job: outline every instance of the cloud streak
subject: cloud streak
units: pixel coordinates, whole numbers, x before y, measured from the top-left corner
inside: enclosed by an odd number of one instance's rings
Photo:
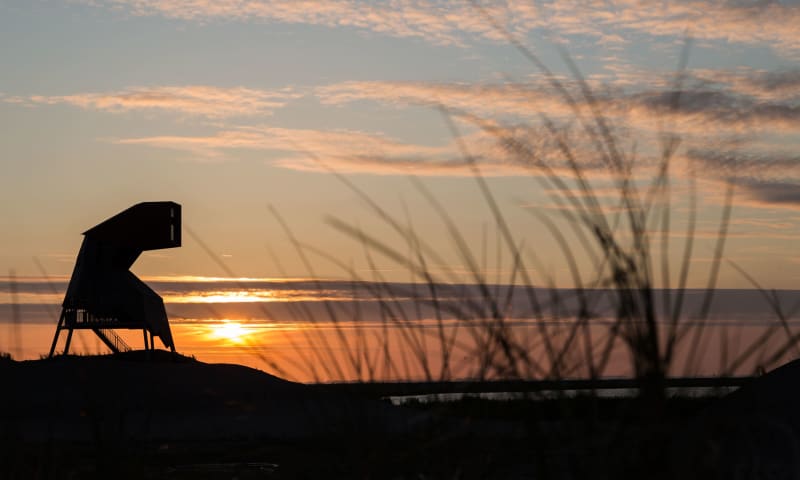
[[[705,71],[691,75],[680,95],[679,108],[674,108],[676,95],[666,77],[655,76],[650,84],[630,83],[601,85],[593,81],[595,106],[611,121],[622,143],[635,140],[640,148],[637,171],[646,172],[657,151],[656,134],[663,127],[681,136],[687,157],[716,179],[774,182],[788,175],[790,179],[800,179],[799,159],[773,150],[743,150],[743,146],[765,134],[792,137],[800,128],[800,106],[797,96],[797,72],[759,72]],[[594,170],[593,175],[601,175],[602,161],[585,130],[573,122],[576,110],[587,119],[591,117],[587,100],[580,95],[576,83],[564,78],[563,83],[576,100],[574,106],[539,78],[527,83],[472,83],[353,81],[318,87],[313,92],[322,103],[334,106],[365,100],[401,108],[411,105],[442,105],[456,112],[459,120],[468,122],[465,139],[470,153],[492,175],[511,175],[530,170],[531,162],[540,160],[563,173],[564,160],[551,133],[541,125],[541,114],[554,120],[582,166]],[[273,163],[282,167],[314,172],[323,168],[311,158],[320,158],[331,167],[344,172],[462,175],[470,172],[453,140],[438,146],[412,145],[378,134],[349,130],[303,130],[263,126],[259,127],[230,127],[209,136],[159,136],[118,140],[118,143],[142,145],[187,151],[204,158],[223,158],[236,148],[287,153]],[[793,196],[769,197],[763,192],[759,198],[790,203]],[[490,126],[483,131],[478,125],[482,122]],[[523,154],[513,150],[521,145]]]
[[[436,147],[402,142],[384,135],[352,130],[328,130],[290,129],[264,126],[260,127],[242,127],[224,130],[208,136],[160,136],[120,139],[114,141],[123,145],[138,145],[189,152],[199,158],[227,158],[237,150],[245,150],[269,152],[276,157],[271,163],[279,167],[302,171],[326,171],[330,168],[342,173],[401,174],[444,176],[472,175],[473,171],[453,141]],[[478,132],[463,138],[483,174],[489,175],[517,175],[528,170],[526,166],[515,160],[494,138],[483,132]]]
[[[657,153],[656,134],[663,128],[681,136],[686,158],[702,169],[709,178],[737,183],[748,199],[760,205],[800,206],[797,193],[800,183],[800,158],[775,147],[775,139],[792,143],[800,130],[800,70],[763,71],[740,68],[736,70],[702,70],[689,72],[681,92],[674,92],[668,75],[629,75],[603,84],[591,77],[595,105],[614,126],[620,142],[636,141],[638,146],[637,173],[646,173]],[[576,81],[566,78],[560,80],[576,101],[573,105],[539,76],[527,82],[476,83],[352,81],[318,87],[310,91],[323,105],[338,106],[364,100],[400,108],[412,105],[444,105],[467,123],[465,138],[468,150],[486,175],[513,175],[531,171],[531,163],[540,160],[564,174],[564,159],[552,136],[541,124],[541,114],[555,121],[582,166],[602,178],[602,163],[598,150],[575,120],[576,110],[588,120],[591,116],[587,100],[581,96]],[[270,126],[228,126],[211,135],[191,136],[165,135],[114,140],[118,144],[150,146],[187,152],[201,159],[228,158],[236,149],[269,152],[274,166],[305,171],[320,171],[327,167],[350,173],[440,175],[456,176],[472,174],[452,138],[437,146],[406,143],[381,134],[352,130],[289,129]],[[2,101],[32,104],[66,104],[109,112],[157,111],[214,118],[266,115],[303,94],[291,88],[268,91],[243,88],[223,88],[203,86],[131,88],[111,93],[86,93],[60,96],[2,97]],[[509,150],[510,142],[523,147],[524,156]],[[494,128],[494,133],[479,128],[476,118]],[[756,148],[749,148],[759,140],[770,138]],[[677,93],[680,99],[678,109],[674,104]]]
[[[653,3],[640,0],[603,0],[541,1],[530,2],[507,0],[481,3],[487,14],[505,30],[521,38],[536,32],[560,35],[588,35],[605,44],[630,42],[632,34],[653,37],[682,37],[687,31],[696,38],[713,41],[768,45],[785,52],[797,52],[800,48],[800,4],[774,0],[756,1],[681,0]],[[413,37],[439,44],[462,45],[470,37],[503,41],[503,37],[483,14],[469,3],[428,0],[398,0],[390,2],[375,2],[348,0],[312,1],[260,0],[86,0],[89,4],[121,9],[133,15],[156,16],[198,22],[220,20],[253,21],[355,28],[398,37]]]
[[[158,136],[116,140],[118,144],[139,145],[185,151],[201,157],[222,158],[237,150],[252,150],[276,153],[280,157],[273,163],[284,168],[308,171],[323,170],[326,166],[347,171],[366,171],[372,173],[396,173],[414,164],[418,166],[425,163],[425,159],[439,158],[446,152],[441,148],[420,146],[397,141],[382,135],[350,130],[331,130],[291,129],[272,127],[241,127],[219,131],[215,134],[206,136]]]
[[[623,89],[612,85],[596,86],[594,98],[599,108],[610,118],[629,123],[633,128],[654,130],[668,117],[683,134],[699,132],[706,134],[709,128],[734,134],[759,130],[793,132],[800,128],[800,71],[774,72],[752,72],[748,75],[706,71],[680,93],[680,108],[676,110],[672,104],[675,93],[657,81],[652,85],[639,84],[634,88]],[[367,81],[350,81],[316,88],[314,93],[323,104],[340,105],[356,101],[367,100],[394,106],[423,105],[440,105],[487,117],[530,121],[544,114],[555,118],[573,116],[575,112],[565,98],[539,78],[527,83],[466,83]],[[2,97],[1,101],[34,105],[68,104],[83,108],[110,112],[157,111],[215,118],[268,115],[304,94],[290,87],[269,91],[240,87],[170,86],[136,87],[113,92],[95,92],[56,96]],[[562,83],[572,92],[583,114],[587,114],[585,101],[581,100],[576,83],[565,79]],[[716,77],[716,84],[711,84],[707,77]]]
[[[187,86],[170,86],[136,87],[109,93],[83,93],[59,96],[34,95],[29,97],[15,97],[11,100],[19,103],[52,105],[57,104],[67,104],[83,108],[113,112],[148,111],[164,111],[213,118],[260,115],[267,115],[301,95],[289,89],[269,91],[239,87],[229,88],[195,85]]]
[[[700,69],[692,72],[693,77],[699,82],[703,82],[707,84],[723,86],[738,94],[747,95],[760,100],[773,101],[800,101],[800,69],[784,69],[769,71],[741,68],[733,71],[708,70]]]
[[[323,2],[308,0],[94,0],[86,3],[120,9],[137,16],[161,16],[172,19],[205,23],[214,20],[255,21],[271,23],[302,24],[353,28],[398,37],[422,38],[433,43],[450,45],[463,43],[464,33],[497,39],[501,38],[478,12],[467,3],[418,0],[413,1],[373,2],[342,0],[330,0]],[[512,1],[509,5],[488,7],[492,14],[504,19],[504,23],[515,32],[525,32],[525,23],[533,23],[536,18],[536,8]]]
[[[608,117],[627,122],[634,128],[654,130],[668,119],[683,133],[707,133],[709,128],[734,133],[757,130],[771,130],[796,131],[800,126],[800,104],[793,95],[797,90],[789,80],[779,88],[785,92],[781,98],[743,94],[746,87],[755,94],[771,91],[758,83],[765,75],[760,72],[752,77],[740,77],[738,89],[728,86],[690,85],[680,91],[680,103],[677,109],[673,106],[676,93],[659,81],[654,85],[639,84],[633,89],[624,89],[611,86],[595,88],[594,99],[598,108]],[[494,118],[513,116],[525,119],[537,118],[543,114],[553,117],[572,117],[576,112],[566,98],[541,80],[535,80],[529,83],[507,83],[481,84],[419,82],[355,81],[320,87],[315,91],[323,103],[342,104],[359,100],[369,100],[397,106],[410,105],[440,105]],[[575,99],[580,113],[588,115],[586,99],[582,98],[574,81],[565,80],[561,82]]]
[[[740,187],[754,200],[771,205],[783,205],[795,208],[800,208],[800,183],[794,182],[743,180],[739,182]],[[796,236],[791,237],[796,239]]]
[[[594,105],[611,124],[621,146],[635,141],[639,149],[636,172],[643,173],[658,155],[658,132],[666,131],[679,135],[686,150],[685,158],[701,168],[709,178],[736,182],[751,199],[760,204],[800,205],[794,192],[800,184],[800,158],[776,147],[782,142],[792,145],[800,131],[800,72],[793,70],[770,72],[752,70],[730,71],[705,71],[688,73],[682,90],[675,91],[668,76],[650,74],[649,79],[625,77],[621,82],[602,84],[591,78]],[[348,82],[317,88],[316,93],[324,103],[339,105],[360,100],[368,100],[398,107],[423,104],[442,105],[467,114],[511,124],[515,122],[529,126],[522,138],[525,142],[549,134],[536,126],[543,114],[563,127],[561,131],[585,168],[597,168],[598,156],[584,128],[574,122],[577,111],[591,125],[590,102],[580,94],[575,82],[568,79],[560,80],[575,102],[573,103],[538,78],[528,83],[475,84],[416,82]],[[538,145],[530,150],[550,159],[559,157],[558,152]]]
[[[754,1],[679,0],[654,4],[640,0],[617,0],[606,2],[589,2],[593,5],[598,5],[590,15],[592,19],[617,28],[654,36],[682,37],[686,33],[699,39],[746,44],[764,44],[774,46],[780,50],[796,52],[800,47],[800,32],[796,27],[800,22],[800,4],[774,0]]]
[[[705,175],[735,183],[738,191],[744,195],[750,206],[784,207],[800,209],[800,156],[773,151],[751,151],[704,149],[690,149],[686,156],[702,169]]]

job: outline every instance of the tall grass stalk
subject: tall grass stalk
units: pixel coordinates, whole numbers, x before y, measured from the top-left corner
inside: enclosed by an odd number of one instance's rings
[[[575,88],[556,76],[536,55],[499,26],[489,14],[476,5],[486,18],[544,77],[570,108],[575,121],[601,160],[603,173],[613,180],[617,205],[604,205],[590,179],[597,173],[569,141],[568,133],[544,113],[540,117],[544,130],[559,152],[558,163],[539,155],[497,119],[484,118],[444,105],[437,105],[493,219],[502,254],[512,261],[505,292],[493,284],[486,269],[485,245],[479,255],[433,192],[415,177],[410,181],[440,221],[476,293],[456,304],[442,300],[441,289],[461,283],[456,273],[447,267],[437,275],[430,266],[448,264],[428,240],[414,229],[411,217],[401,221],[343,175],[327,169],[362,201],[378,221],[389,227],[408,250],[404,252],[387,241],[337,217],[327,217],[327,223],[362,245],[365,259],[375,273],[372,279],[364,279],[350,266],[320,249],[297,241],[277,212],[273,211],[312,277],[314,272],[307,252],[335,264],[377,297],[381,313],[380,348],[370,355],[363,336],[356,347],[337,329],[337,346],[323,344],[324,349],[344,348],[351,370],[363,373],[366,361],[369,380],[374,378],[379,364],[390,377],[408,371],[411,360],[426,379],[449,379],[458,376],[478,380],[494,378],[556,379],[579,375],[595,379],[604,376],[619,342],[624,345],[644,397],[663,400],[667,376],[676,374],[677,352],[685,346],[684,375],[692,374],[698,363],[723,259],[733,205],[734,185],[727,185],[711,262],[699,308],[688,313],[686,298],[693,263],[698,215],[697,178],[692,164],[687,168],[688,212],[677,272],[673,272],[670,239],[675,221],[673,165],[681,140],[663,124],[654,176],[646,183],[635,175],[636,151],[625,152],[623,139],[605,116],[593,90],[571,58],[561,51]],[[560,219],[541,211],[530,211],[560,247],[573,285],[568,299],[552,278],[548,278],[540,260],[510,228],[504,212],[462,137],[455,120],[467,122],[495,138],[509,156],[525,168],[559,209]],[[761,338],[756,338],[735,358],[723,347],[727,376],[738,372],[779,328],[769,328]],[[405,268],[413,280],[406,291],[387,282],[375,269],[375,255]],[[797,345],[798,336],[791,331],[780,308],[774,305],[785,337],[785,346],[758,362],[758,369],[776,362]],[[510,309],[514,292],[520,290],[528,301],[534,328],[515,327]],[[412,298],[418,318],[422,306],[432,309],[436,326],[432,333],[410,321],[399,296]],[[689,48],[686,41],[671,89],[670,113],[679,112]],[[600,335],[597,309],[604,301],[613,307],[612,320]],[[577,243],[591,262],[588,274],[578,261],[573,241]],[[389,342],[402,342],[401,348],[403,368],[398,368]],[[336,309],[326,304],[327,320],[338,326]],[[458,319],[457,325],[448,331],[443,320],[447,317]],[[540,278],[532,278],[527,263],[536,265]],[[438,372],[433,372],[430,355],[438,355]],[[457,368],[455,358],[467,358],[468,367]],[[314,161],[326,168],[324,161],[307,152]],[[401,332],[390,338],[389,330]]]
[[[371,276],[362,276],[352,263],[296,237],[289,224],[273,206],[270,211],[318,290],[324,289],[316,272],[318,260],[331,263],[345,273],[354,294],[366,291],[377,305],[377,318],[369,319],[359,303],[322,301],[323,315],[316,314],[303,303],[286,305],[288,317],[310,327],[301,330],[300,339],[286,334],[293,355],[256,347],[257,353],[270,368],[284,376],[322,381],[350,380],[557,379],[572,377],[603,378],[622,347],[628,356],[631,372],[640,382],[642,396],[660,401],[665,395],[665,379],[671,375],[692,375],[702,361],[703,342],[708,341],[709,318],[721,270],[733,207],[734,185],[727,184],[709,268],[698,307],[687,301],[690,279],[700,278],[694,269],[698,220],[698,178],[689,158],[684,179],[688,209],[683,229],[677,229],[674,165],[682,142],[669,122],[680,109],[690,48],[688,39],[681,53],[669,94],[669,112],[661,123],[652,176],[644,180],[636,171],[641,159],[605,115],[597,94],[566,52],[559,51],[570,74],[568,81],[561,78],[476,2],[474,7],[543,77],[570,110],[571,122],[592,147],[589,156],[571,141],[570,130],[546,114],[538,114],[543,138],[555,147],[556,155],[543,155],[499,119],[482,117],[447,105],[437,104],[466,168],[470,169],[479,195],[490,213],[491,227],[485,229],[480,247],[469,241],[448,210],[420,179],[410,178],[414,188],[442,224],[452,252],[469,277],[468,287],[453,265],[416,226],[405,205],[403,217],[395,214],[311,152],[304,153],[354,193],[376,220],[396,236],[389,240],[333,215],[326,218],[327,224],[359,244]],[[556,216],[544,210],[525,209],[559,247],[571,284],[567,290],[550,275],[542,260],[510,226],[507,216],[458,127],[463,122],[492,137],[512,160],[528,172],[534,188],[545,192],[557,210]],[[764,295],[779,321],[740,349],[729,349],[727,329],[720,331],[721,374],[734,375],[753,362],[757,370],[768,368],[796,348],[799,337],[788,325],[789,311],[736,266]],[[497,268],[505,258],[510,266],[507,278],[487,271],[487,236],[492,229],[496,235]],[[376,267],[379,258],[405,269],[411,281],[405,285],[386,279]],[[601,174],[612,181],[614,203],[604,202],[592,179]],[[516,296],[524,298],[529,312],[524,322],[513,311]],[[786,337],[777,351],[767,353],[765,344],[780,332]],[[190,229],[189,233],[229,273],[227,268]],[[357,324],[376,322],[378,327],[368,331]],[[672,246],[672,234],[682,236],[682,244]],[[279,271],[286,275],[277,257],[270,253]],[[264,307],[265,318],[274,318]]]

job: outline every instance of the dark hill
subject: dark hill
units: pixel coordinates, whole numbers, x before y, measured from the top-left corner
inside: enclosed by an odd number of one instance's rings
[[[423,419],[423,414],[404,410],[383,402],[351,398],[315,387],[289,382],[255,369],[237,365],[204,363],[163,351],[94,356],[67,356],[44,360],[15,362],[0,361],[1,401],[3,430],[23,440],[92,440],[109,437],[185,440],[236,439],[297,439],[355,432],[401,433],[415,429]]]
[[[501,421],[484,421],[441,416],[431,412],[397,407],[385,402],[349,396],[326,388],[290,382],[251,368],[226,364],[208,364],[168,352],[156,351],[97,356],[65,356],[43,360],[17,362],[0,357],[0,478],[84,479],[309,478],[366,478],[370,477],[415,478],[423,471],[453,472],[468,469],[471,478],[488,478],[482,472],[508,468],[507,457],[518,458],[519,452],[508,447],[516,445],[517,427]]]
[[[676,437],[673,459],[677,477],[702,479],[753,478],[780,478],[793,479],[800,478],[800,360],[794,360],[760,377],[716,402],[694,421],[687,431]]]

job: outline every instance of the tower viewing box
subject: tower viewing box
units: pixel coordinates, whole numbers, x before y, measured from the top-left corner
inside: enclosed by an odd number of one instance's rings
[[[62,310],[55,333],[49,355],[53,356],[62,330],[67,332],[63,353],[68,354],[74,330],[84,329],[93,331],[114,353],[131,349],[114,330],[119,329],[131,329],[142,330],[145,350],[155,349],[154,341],[157,336],[165,347],[174,352],[175,348],[167,316],[162,298],[132,273],[129,269],[143,251],[181,247],[181,206],[173,202],[143,202],[135,205],[86,231],[62,306]]]

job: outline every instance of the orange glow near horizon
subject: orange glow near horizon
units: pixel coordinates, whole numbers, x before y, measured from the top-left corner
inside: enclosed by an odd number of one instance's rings
[[[230,290],[196,291],[178,294],[165,293],[161,296],[166,304],[205,303],[246,303],[269,302],[310,302],[333,301],[345,301],[353,299],[332,294],[328,291],[322,290],[317,292],[305,290],[279,289],[275,290],[263,289],[249,289],[245,290]]]
[[[304,323],[287,322],[255,322],[233,317],[225,319],[198,319],[171,324],[176,346],[180,353],[208,363],[229,363],[249,366],[292,380],[306,382],[376,379],[393,381],[425,379],[425,371],[438,372],[443,357],[434,320],[422,321],[418,324],[386,329],[379,323],[333,322]],[[744,325],[728,332],[727,325],[708,324],[702,331],[704,347],[692,364],[686,364],[691,346],[685,342],[677,346],[672,374],[679,375],[686,370],[692,375],[721,375],[732,360],[750,349],[745,339],[758,339],[771,325]],[[49,324],[29,324],[21,327],[19,341],[14,343],[14,335],[0,335],[0,351],[10,352],[16,359],[36,359],[49,350],[56,322]],[[481,357],[474,355],[477,347],[470,336],[476,332],[456,322],[443,324],[446,338],[454,338],[452,357],[463,360],[453,367],[453,378],[469,378]],[[603,374],[609,377],[625,377],[633,374],[627,349],[620,340],[614,344],[609,362]],[[70,352],[77,354],[106,354],[109,350],[90,330],[76,330]],[[793,358],[793,351],[781,349],[786,339],[776,334],[762,344],[764,352],[784,352],[770,364],[774,367]],[[536,323],[521,322],[511,325],[520,339],[529,338],[533,340],[541,333]],[[141,330],[121,330],[115,330],[133,349],[143,349]],[[761,360],[756,353],[742,363],[734,374],[749,374]],[[535,358],[545,358],[541,343],[526,342]],[[556,339],[563,339],[566,331],[558,324],[547,328]],[[592,338],[600,338],[607,327],[598,324],[591,334]],[[410,351],[423,354],[425,365]],[[580,377],[586,373],[577,370],[567,374]],[[56,351],[63,349],[64,338],[63,334]]]
[[[176,282],[199,283],[226,282],[224,283],[259,282],[273,282],[278,283],[285,282],[308,281],[315,280],[310,277],[222,277],[208,276],[186,275],[144,275],[139,277],[144,281],[149,282]],[[64,277],[66,280],[70,277]]]
[[[192,292],[188,294],[176,295],[164,295],[164,299],[165,303],[242,303],[265,302],[283,300],[275,296],[273,291],[269,290],[239,290],[237,291]]]
[[[211,339],[219,341],[223,341],[230,344],[240,345],[245,343],[248,337],[254,335],[252,329],[247,328],[238,322],[232,321],[223,321],[223,322],[211,324],[208,327],[209,330],[207,336]]]

